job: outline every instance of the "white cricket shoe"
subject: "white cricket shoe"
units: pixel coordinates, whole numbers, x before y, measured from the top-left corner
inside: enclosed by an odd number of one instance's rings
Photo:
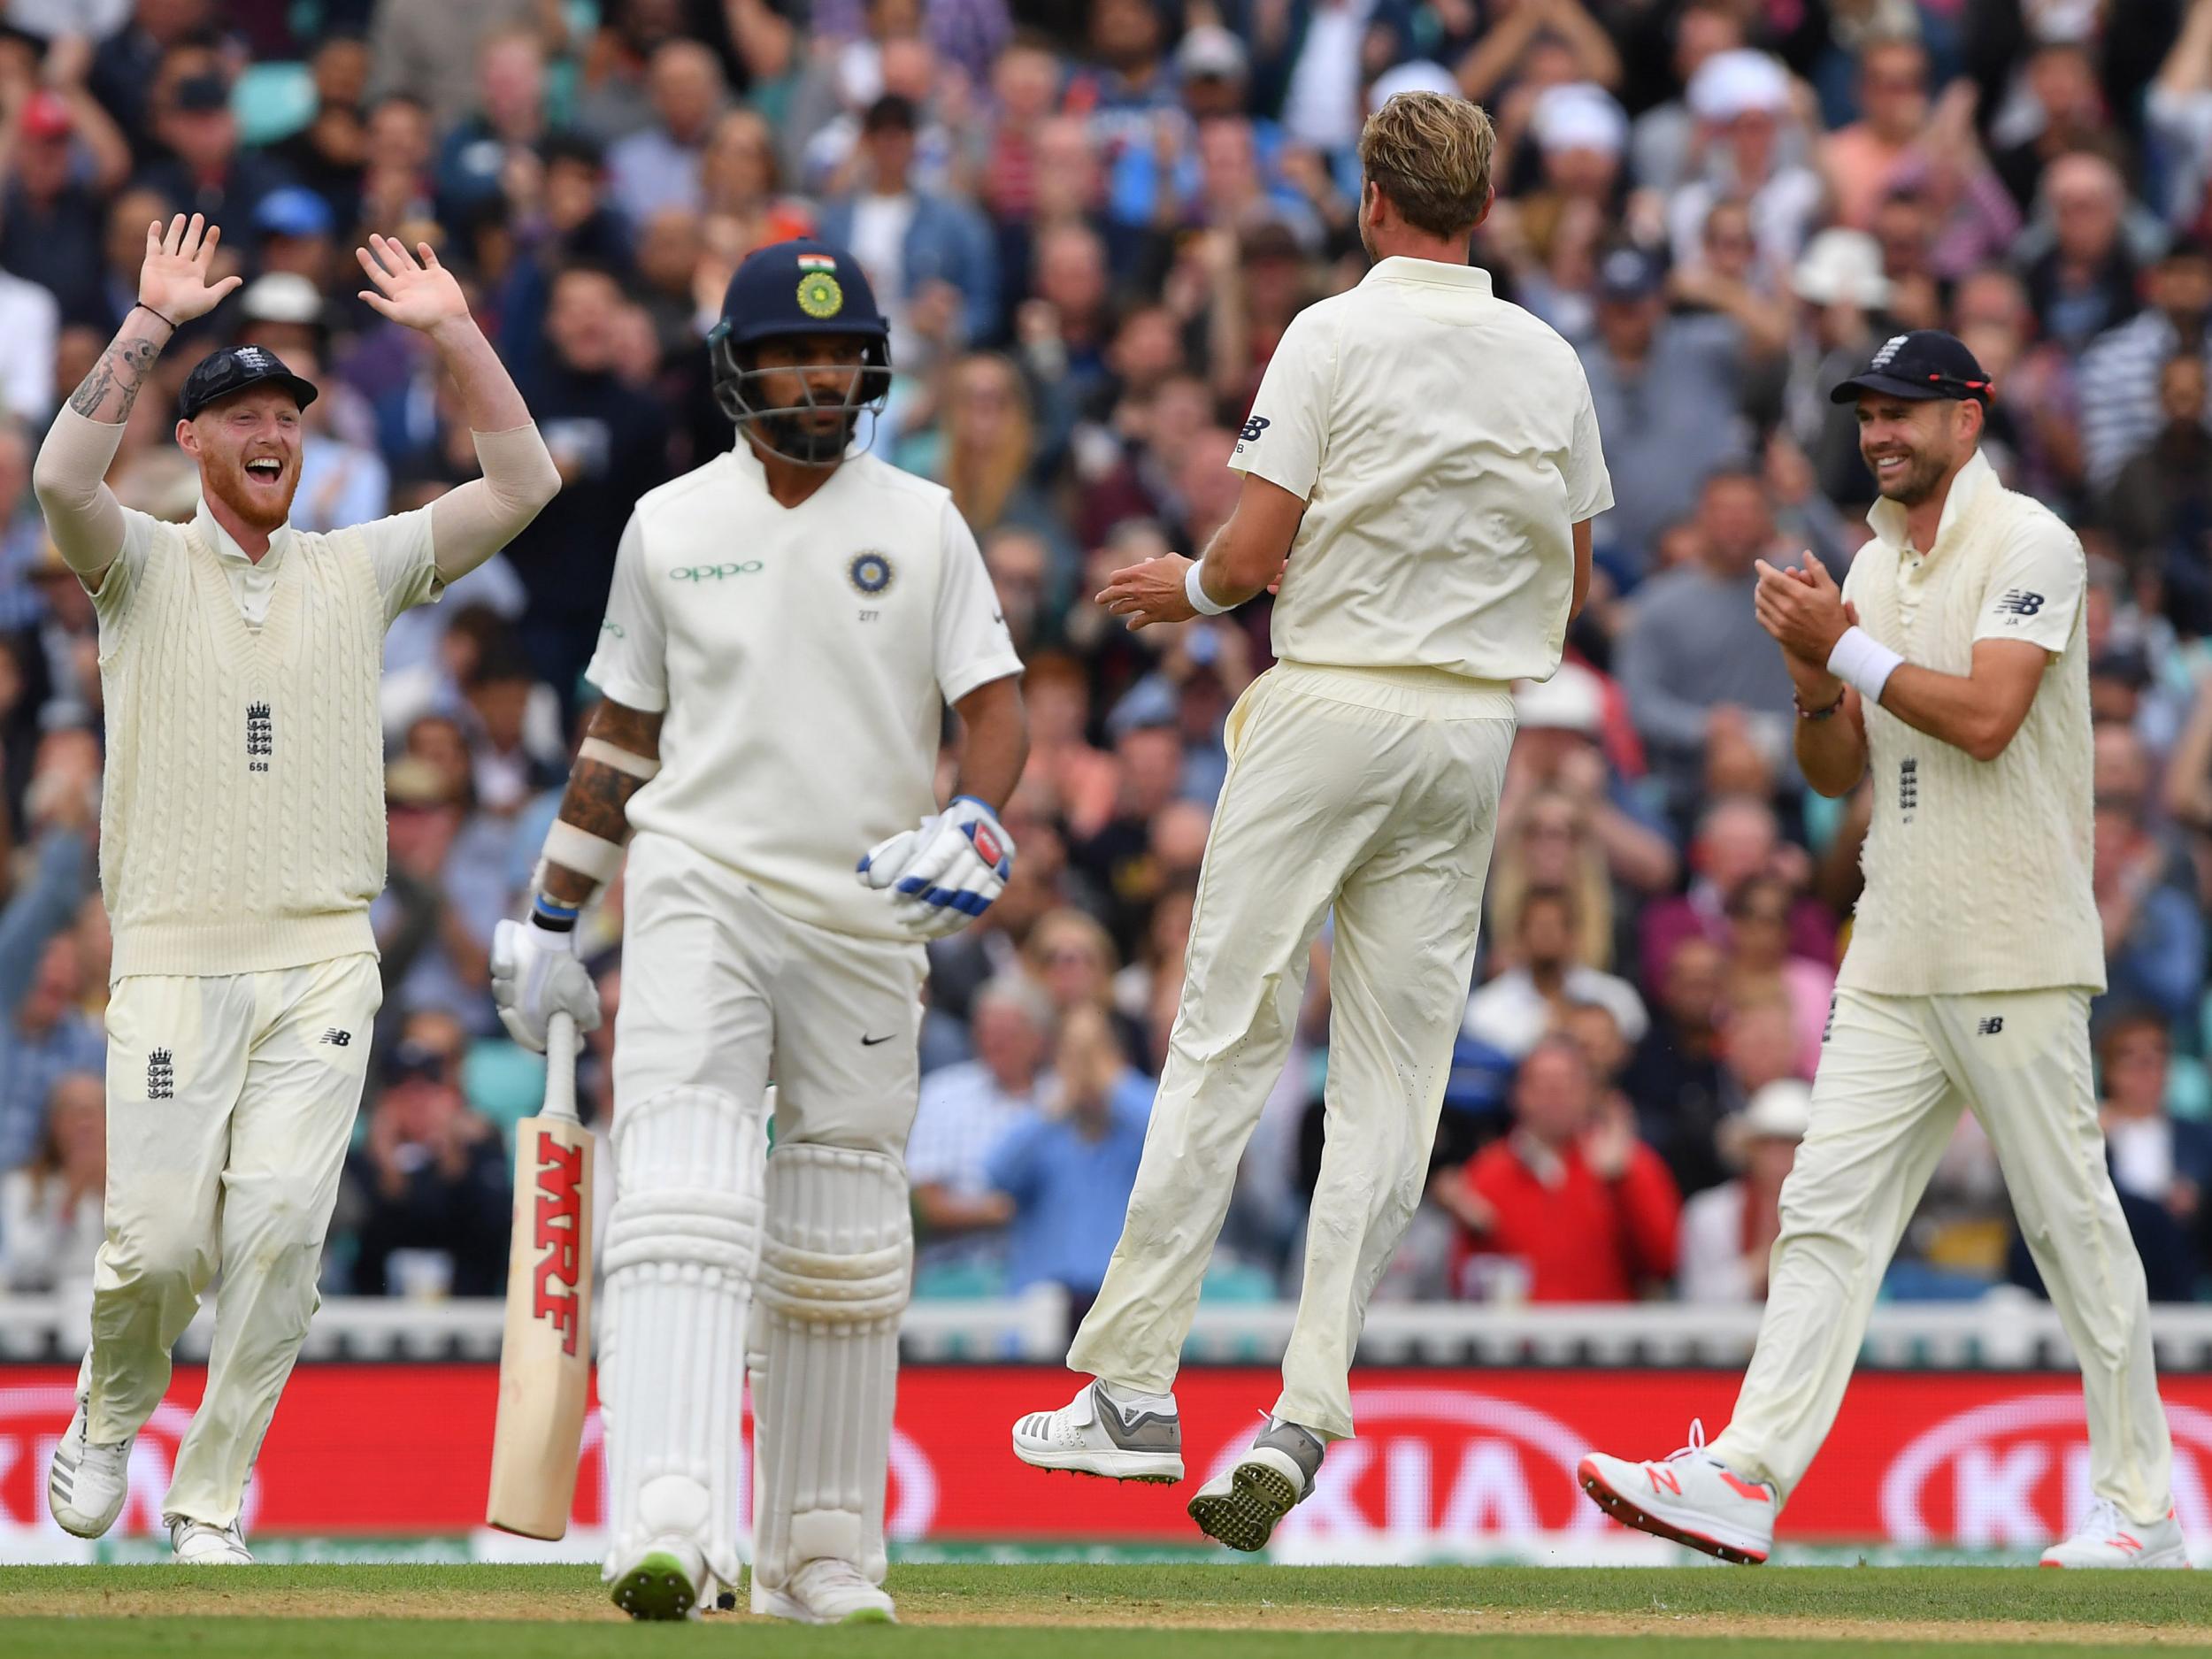
[[[2171,1509],[2162,1520],[2141,1525],[2127,1522],[2110,1500],[2098,1500],[2079,1528],[2070,1537],[2048,1548],[2039,1559],[2041,1567],[2068,1569],[2185,1569],[2192,1565],[2177,1517]]]
[[[88,1540],[101,1536],[113,1525],[127,1496],[128,1460],[135,1436],[111,1446],[91,1446],[86,1440],[88,1402],[80,1394],[74,1414],[50,1462],[48,1486],[49,1508],[58,1525],[73,1535]]]
[[[1087,1384],[1065,1409],[1025,1415],[1012,1428],[1014,1455],[1031,1466],[1117,1479],[1165,1484],[1181,1480],[1185,1471],[1180,1452],[1179,1418],[1171,1400],[1166,1413],[1143,1408],[1123,1408],[1113,1400],[1102,1383]]]
[[[852,1563],[833,1558],[815,1558],[800,1566],[781,1591],[768,1589],[754,1576],[750,1594],[751,1612],[799,1623],[821,1625],[897,1623],[895,1604],[885,1590],[864,1577]]]
[[[1327,1448],[1320,1438],[1300,1425],[1271,1417],[1252,1447],[1236,1464],[1201,1487],[1186,1509],[1202,1532],[1229,1548],[1253,1553],[1264,1548],[1279,1521],[1297,1504],[1311,1494]]]
[[[168,1517],[175,1561],[183,1565],[251,1565],[253,1559],[244,1545],[240,1526],[236,1520],[223,1528],[183,1517]]]
[[[611,1584],[611,1599],[634,1619],[641,1621],[671,1621],[688,1618],[698,1606],[708,1577],[703,1554],[688,1539],[670,1535],[655,1540],[633,1564],[617,1573]]]
[[[1637,1463],[1594,1452],[1581,1459],[1576,1478],[1593,1501],[1625,1525],[1689,1546],[1730,1563],[1763,1564],[1771,1550],[1778,1502],[1772,1487],[1742,1479],[1705,1452],[1701,1421],[1693,1420],[1688,1445],[1663,1461]]]

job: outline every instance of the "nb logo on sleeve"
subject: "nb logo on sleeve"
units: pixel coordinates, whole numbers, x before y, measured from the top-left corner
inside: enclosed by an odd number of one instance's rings
[[[703,582],[759,572],[764,569],[763,562],[757,560],[674,568],[670,572],[672,579],[680,581]]]
[[[2039,614],[2046,603],[2045,595],[2032,591],[2016,588],[2008,590],[2000,600],[1995,608],[1999,614],[2019,618],[2032,618]]]
[[[1240,432],[1240,442],[1243,443],[1256,442],[1271,424],[1269,419],[1256,415],[1247,419]]]

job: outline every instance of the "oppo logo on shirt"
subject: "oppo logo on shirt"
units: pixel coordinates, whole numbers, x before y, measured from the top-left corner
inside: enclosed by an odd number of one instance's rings
[[[680,581],[703,582],[757,573],[764,569],[762,560],[748,561],[674,568],[670,572],[672,579]]]

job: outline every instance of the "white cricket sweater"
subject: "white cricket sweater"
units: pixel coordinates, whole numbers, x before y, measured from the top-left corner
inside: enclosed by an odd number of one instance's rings
[[[1990,763],[1916,730],[1870,702],[1864,708],[1875,807],[1861,863],[1866,883],[1838,985],[1882,995],[1931,995],[2106,985],[2101,928],[2093,893],[2092,730],[2079,542],[2039,502],[2004,488],[1978,456],[1953,484],[1955,501],[1924,562],[1883,537],[1861,549],[1844,587],[1864,629],[1911,664],[1955,676],[1970,674],[1975,641],[1997,632],[1991,621],[2025,620],[2055,652],[2017,733]],[[2014,586],[2024,552],[2054,575],[2035,593]],[[2055,570],[2054,544],[2063,550],[2068,568]],[[2070,626],[2054,614],[2061,603],[2071,605]]]
[[[386,609],[364,531],[294,534],[276,571],[264,625],[251,628],[202,523],[153,526],[147,557],[129,575],[127,603],[104,603],[101,669],[109,734],[102,820],[101,881],[114,933],[113,974],[233,975],[290,967],[376,949],[367,910],[384,883],[386,842],[378,694]]]

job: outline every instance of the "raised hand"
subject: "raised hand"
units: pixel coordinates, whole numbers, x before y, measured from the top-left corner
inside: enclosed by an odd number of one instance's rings
[[[376,289],[360,291],[359,297],[384,317],[426,334],[469,316],[467,302],[457,280],[440,262],[428,242],[418,243],[419,260],[396,239],[372,234],[369,246],[357,249],[357,258]]]
[[[219,227],[206,223],[203,215],[195,212],[188,220],[181,213],[174,216],[165,231],[158,220],[150,224],[138,292],[139,303],[175,326],[207,313],[243,280],[234,273],[211,284],[209,277],[211,261],[219,240]]]

